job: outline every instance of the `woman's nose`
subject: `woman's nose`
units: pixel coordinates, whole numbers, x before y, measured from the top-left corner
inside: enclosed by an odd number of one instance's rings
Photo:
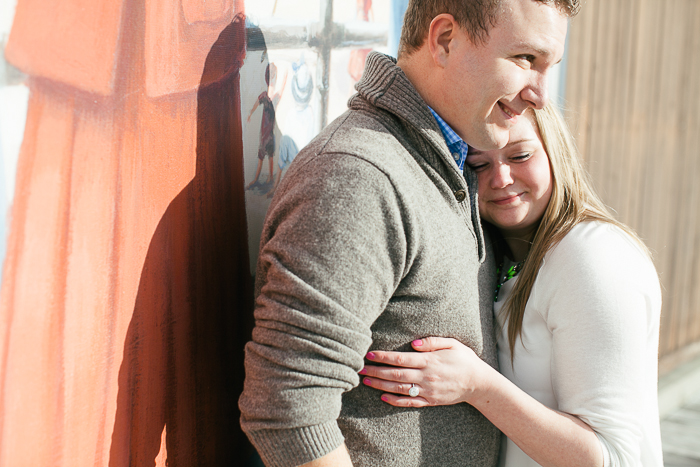
[[[494,171],[491,182],[491,187],[495,189],[503,188],[513,183],[512,175],[509,164],[499,163],[494,166]]]

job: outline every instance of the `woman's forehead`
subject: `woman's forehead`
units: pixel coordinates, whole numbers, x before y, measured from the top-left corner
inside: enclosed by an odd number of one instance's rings
[[[542,147],[542,140],[533,114],[527,112],[527,116],[524,114],[520,116],[515,124],[511,128],[509,134],[509,141],[503,148],[486,151],[480,151],[469,147],[468,157],[473,157],[481,155],[494,156],[498,155],[509,150],[514,146],[522,144],[535,144]]]

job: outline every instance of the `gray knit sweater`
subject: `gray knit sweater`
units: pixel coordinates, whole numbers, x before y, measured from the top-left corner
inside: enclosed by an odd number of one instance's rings
[[[475,409],[466,404],[415,409],[395,408],[381,401],[379,392],[358,383],[365,353],[372,349],[409,351],[412,339],[429,336],[454,337],[467,345],[490,364],[497,365],[492,324],[492,295],[495,275],[490,252],[486,248],[478,217],[475,176],[467,170],[467,182],[459,171],[425,102],[391,58],[374,52],[368,56],[365,73],[349,103],[349,110],[321,132],[295,159],[281,183],[268,212],[262,235],[256,282],[256,323],[252,341],[246,345],[246,381],[240,400],[241,424],[267,466],[295,466],[325,455],[345,441],[355,466],[495,466],[500,432]]]

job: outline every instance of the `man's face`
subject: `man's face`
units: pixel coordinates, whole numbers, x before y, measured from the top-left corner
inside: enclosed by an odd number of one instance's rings
[[[567,18],[554,7],[530,0],[505,0],[497,24],[490,29],[486,44],[473,44],[465,31],[460,28],[456,31],[455,39],[450,44],[449,56],[444,71],[443,102],[449,102],[448,106],[439,113],[468,144],[480,150],[500,149],[508,142],[510,129],[528,107],[541,108],[547,104],[547,73],[563,56],[567,27]]]

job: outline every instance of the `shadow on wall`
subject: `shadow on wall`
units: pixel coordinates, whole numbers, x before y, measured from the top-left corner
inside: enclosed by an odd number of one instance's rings
[[[151,240],[141,276],[135,308],[126,337],[123,362],[119,372],[119,389],[109,465],[115,467],[161,464],[167,454],[168,467],[201,465],[212,466],[242,465],[252,455],[253,449],[240,429],[237,402],[243,383],[243,348],[252,328],[253,293],[249,265],[245,207],[239,71],[245,56],[245,18],[240,14],[223,30],[207,56],[198,93],[196,176],[169,205]]]

